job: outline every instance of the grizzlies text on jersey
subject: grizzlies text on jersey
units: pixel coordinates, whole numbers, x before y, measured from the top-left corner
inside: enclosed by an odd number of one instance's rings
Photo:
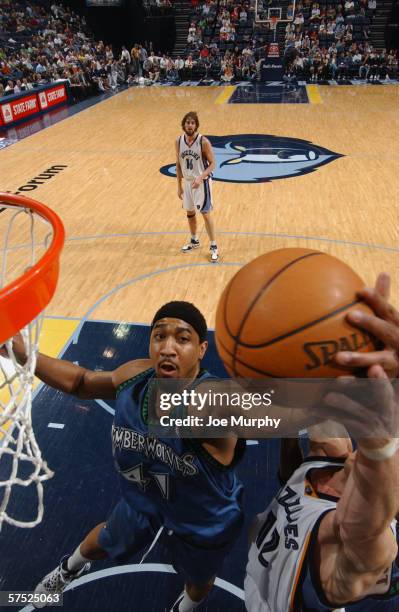
[[[208,165],[207,160],[203,158],[202,145],[202,135],[198,133],[193,142],[189,146],[185,135],[180,136],[179,141],[179,160],[183,176],[185,180],[192,181],[203,173]]]

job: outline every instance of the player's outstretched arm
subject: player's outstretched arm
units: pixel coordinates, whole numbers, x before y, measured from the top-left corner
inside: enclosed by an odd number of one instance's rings
[[[38,353],[35,374],[41,380],[46,384],[63,392],[75,395],[83,399],[93,399],[97,398],[108,399],[114,399],[119,385],[130,378],[151,367],[151,362],[147,359],[130,361],[113,371],[93,371],[68,361],[50,357],[42,353]],[[26,359],[24,344],[19,333],[13,340],[13,351],[19,363],[24,363]],[[1,352],[7,356],[4,347]]]
[[[326,515],[320,526],[318,541],[318,554],[320,561],[320,579],[323,590],[328,600],[333,604],[341,604],[365,597],[377,583],[382,582],[388,587],[388,573],[397,553],[396,539],[390,527],[392,521],[399,512],[399,452],[397,452],[397,440],[362,438],[358,440],[358,450],[342,495],[337,505],[337,510]],[[394,391],[384,372],[380,366],[373,366],[369,372],[368,377],[377,379],[378,397],[379,404],[382,410],[396,410],[395,396]]]

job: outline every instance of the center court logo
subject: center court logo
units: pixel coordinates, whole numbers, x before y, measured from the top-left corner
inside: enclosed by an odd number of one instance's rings
[[[208,137],[213,147],[216,159],[216,167],[213,173],[213,179],[226,182],[245,183],[253,183],[264,182],[298,176],[315,171],[318,168],[335,160],[343,155],[329,150],[306,140],[259,134],[239,134],[241,135],[213,136]],[[176,164],[170,164],[159,169],[161,173],[172,177],[176,177]]]

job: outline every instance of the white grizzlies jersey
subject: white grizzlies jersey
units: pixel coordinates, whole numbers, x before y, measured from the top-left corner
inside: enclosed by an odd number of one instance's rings
[[[182,172],[184,179],[188,181],[192,181],[201,174],[207,168],[208,164],[207,160],[203,157],[202,148],[202,135],[198,133],[193,143],[189,146],[187,143],[186,134],[179,137],[179,159]]]
[[[307,477],[310,471],[317,468],[342,467],[345,461],[322,458],[308,458],[300,466],[264,512],[256,517],[250,532],[250,546],[245,583],[245,597],[246,607],[249,612],[300,612],[303,608],[301,603],[305,582],[309,582],[306,556],[309,550],[313,531],[315,532],[323,516],[330,511],[336,509],[337,499],[331,496],[316,493]],[[311,610],[331,610],[330,606],[316,606]],[[390,576],[389,575],[382,592],[387,592]],[[373,593],[381,591],[377,587]]]

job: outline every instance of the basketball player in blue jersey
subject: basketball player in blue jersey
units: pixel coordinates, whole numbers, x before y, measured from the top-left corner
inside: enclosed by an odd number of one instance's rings
[[[178,197],[183,201],[182,205],[187,214],[188,222],[191,235],[190,241],[182,247],[182,252],[186,253],[200,247],[197,231],[197,220],[196,213],[200,212],[203,216],[207,233],[210,241],[210,261],[216,263],[219,258],[215,232],[215,227],[211,211],[213,207],[212,203],[211,174],[215,167],[215,159],[211,144],[208,139],[198,133],[199,125],[199,120],[196,112],[189,112],[184,116],[181,124],[184,133],[175,142],[176,154],[176,170],[178,185]]]
[[[399,568],[395,561],[398,550],[396,538],[396,518],[399,514],[399,439],[359,438],[356,454],[349,438],[327,439],[312,429],[309,456],[294,472],[266,510],[255,519],[251,532],[249,558],[245,583],[247,612],[327,612],[344,609],[348,612],[392,612],[399,609]],[[396,378],[399,374],[399,314],[386,300],[390,282],[386,275],[380,275],[376,289],[361,292],[362,297],[373,309],[375,314],[351,313],[348,317],[351,323],[374,334],[384,345],[383,349],[365,356],[358,353],[340,353],[336,361],[358,367],[368,367],[368,376],[381,384],[376,409],[397,410],[395,391],[387,377]],[[360,408],[345,396],[330,397],[330,403],[337,408],[351,409],[354,414]],[[290,453],[298,460],[298,446],[295,440],[285,441],[282,467],[286,466]]]
[[[170,562],[185,579],[185,589],[172,608],[173,612],[188,612],[195,609],[208,594],[224,559],[240,532],[243,520],[241,500],[242,486],[235,476],[234,467],[239,460],[245,446],[244,442],[235,439],[207,440],[162,439],[148,436],[148,416],[149,382],[156,377],[167,379],[179,378],[191,381],[192,388],[213,377],[199,365],[207,349],[207,328],[205,319],[196,307],[186,302],[170,302],[159,309],[152,322],[149,352],[150,358],[127,362],[111,372],[91,371],[72,363],[39,354],[35,373],[44,382],[59,390],[87,399],[116,399],[115,416],[112,431],[113,453],[119,476],[121,499],[106,522],[98,525],[87,535],[71,556],[67,557],[36,586],[36,593],[61,593],[69,583],[89,570],[92,561],[108,557],[122,562],[138,551],[149,549],[155,541],[166,562]],[[18,360],[25,360],[23,346],[18,337],[13,341]]]

